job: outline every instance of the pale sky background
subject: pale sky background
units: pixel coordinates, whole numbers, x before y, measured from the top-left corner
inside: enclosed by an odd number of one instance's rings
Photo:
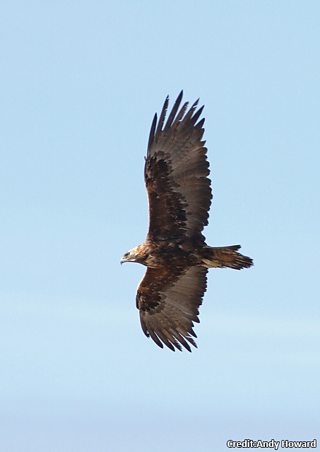
[[[2,1],[0,7],[0,116],[0,450],[6,452],[159,452],[224,451],[226,440],[263,439],[319,440],[320,365],[319,250],[320,213],[319,202],[320,3],[316,1],[183,0],[173,1]],[[141,332],[134,294],[145,269],[138,265],[119,266],[123,252],[143,241],[147,230],[147,201],[143,179],[144,158],[151,119],[169,93],[172,102],[182,88],[190,102],[200,97],[205,106],[207,144],[215,197],[205,234],[210,245],[242,244],[242,252],[254,258],[255,267],[244,271],[218,270],[210,272],[208,288],[196,328],[198,348],[191,354],[161,350]]]

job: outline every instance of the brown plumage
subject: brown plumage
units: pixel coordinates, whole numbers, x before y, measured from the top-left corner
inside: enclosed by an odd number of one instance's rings
[[[203,107],[197,110],[198,100],[188,109],[188,103],[181,104],[183,94],[181,91],[166,121],[169,98],[165,100],[159,119],[155,115],[151,127],[144,173],[149,202],[149,230],[145,242],[124,255],[121,262],[138,262],[148,267],[145,275],[137,290],[136,304],[140,312],[141,325],[145,334],[151,337],[158,346],[163,347],[164,344],[172,350],[185,348],[191,352],[190,344],[196,347],[193,323],[199,321],[198,315],[203,296],[206,290],[208,267],[228,267],[236,269],[250,267],[253,263],[251,258],[241,255],[238,251],[239,245],[223,247],[210,247],[206,245],[202,230],[207,225],[212,196],[209,176],[209,166],[206,156],[207,150],[202,142],[204,118],[200,119]]]

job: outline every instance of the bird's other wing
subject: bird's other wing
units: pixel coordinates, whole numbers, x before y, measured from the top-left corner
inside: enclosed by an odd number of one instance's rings
[[[148,268],[144,277],[138,289],[136,298],[137,306],[140,312],[140,319],[142,328],[147,337],[151,337],[158,346],[162,348],[165,345],[174,351],[177,349],[181,350],[183,345],[189,352],[191,349],[189,343],[196,347],[194,339],[196,335],[193,330],[193,323],[198,322],[199,306],[201,305],[203,296],[207,285],[206,268],[199,267],[177,268],[162,267],[156,269],[152,268]]]
[[[206,142],[202,141],[204,118],[198,121],[204,107],[197,109],[198,100],[188,109],[188,103],[181,104],[183,92],[178,97],[166,121],[165,121],[168,105],[168,96],[165,101],[159,119],[155,115],[150,132],[147,156],[145,164],[145,181],[149,199],[149,227],[148,238],[152,240],[181,239],[193,237],[197,242],[203,242],[204,238],[201,233],[204,227],[208,222],[208,213],[211,203],[212,196],[209,176],[209,166],[206,156],[207,149],[203,146]]]

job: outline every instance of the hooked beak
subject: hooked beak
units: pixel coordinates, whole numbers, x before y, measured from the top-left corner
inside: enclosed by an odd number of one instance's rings
[[[124,263],[131,262],[135,262],[135,259],[131,257],[131,258],[128,256],[123,256],[120,261],[121,266]]]
[[[124,255],[121,259],[120,262],[121,266],[122,264],[130,261],[129,259],[128,261],[128,256]]]

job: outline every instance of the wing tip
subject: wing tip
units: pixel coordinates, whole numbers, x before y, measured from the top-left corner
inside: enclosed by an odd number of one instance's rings
[[[148,146],[148,150],[150,149],[154,142],[157,142],[162,132],[167,131],[172,127],[175,128],[182,123],[186,125],[189,124],[200,130],[202,129],[204,122],[204,118],[197,122],[203,110],[204,106],[203,104],[197,111],[197,108],[200,98],[197,99],[187,111],[189,103],[186,102],[180,107],[184,94],[184,90],[181,89],[173,105],[171,112],[167,117],[170,95],[166,96],[159,118],[155,113],[153,120],[149,136]]]
[[[192,337],[188,336],[183,336],[179,335],[179,337],[173,336],[169,339],[169,338],[164,339],[164,337],[159,338],[157,334],[154,331],[153,334],[145,334],[149,337],[162,349],[164,349],[164,345],[169,349],[174,352],[178,351],[182,352],[184,349],[191,353],[192,353],[192,349],[189,344],[189,343],[194,347],[197,349],[198,347],[196,343]]]
[[[154,141],[155,137],[155,132],[157,124],[157,114],[156,112],[153,118],[150,130],[148,144],[148,148],[149,150],[151,146]]]

